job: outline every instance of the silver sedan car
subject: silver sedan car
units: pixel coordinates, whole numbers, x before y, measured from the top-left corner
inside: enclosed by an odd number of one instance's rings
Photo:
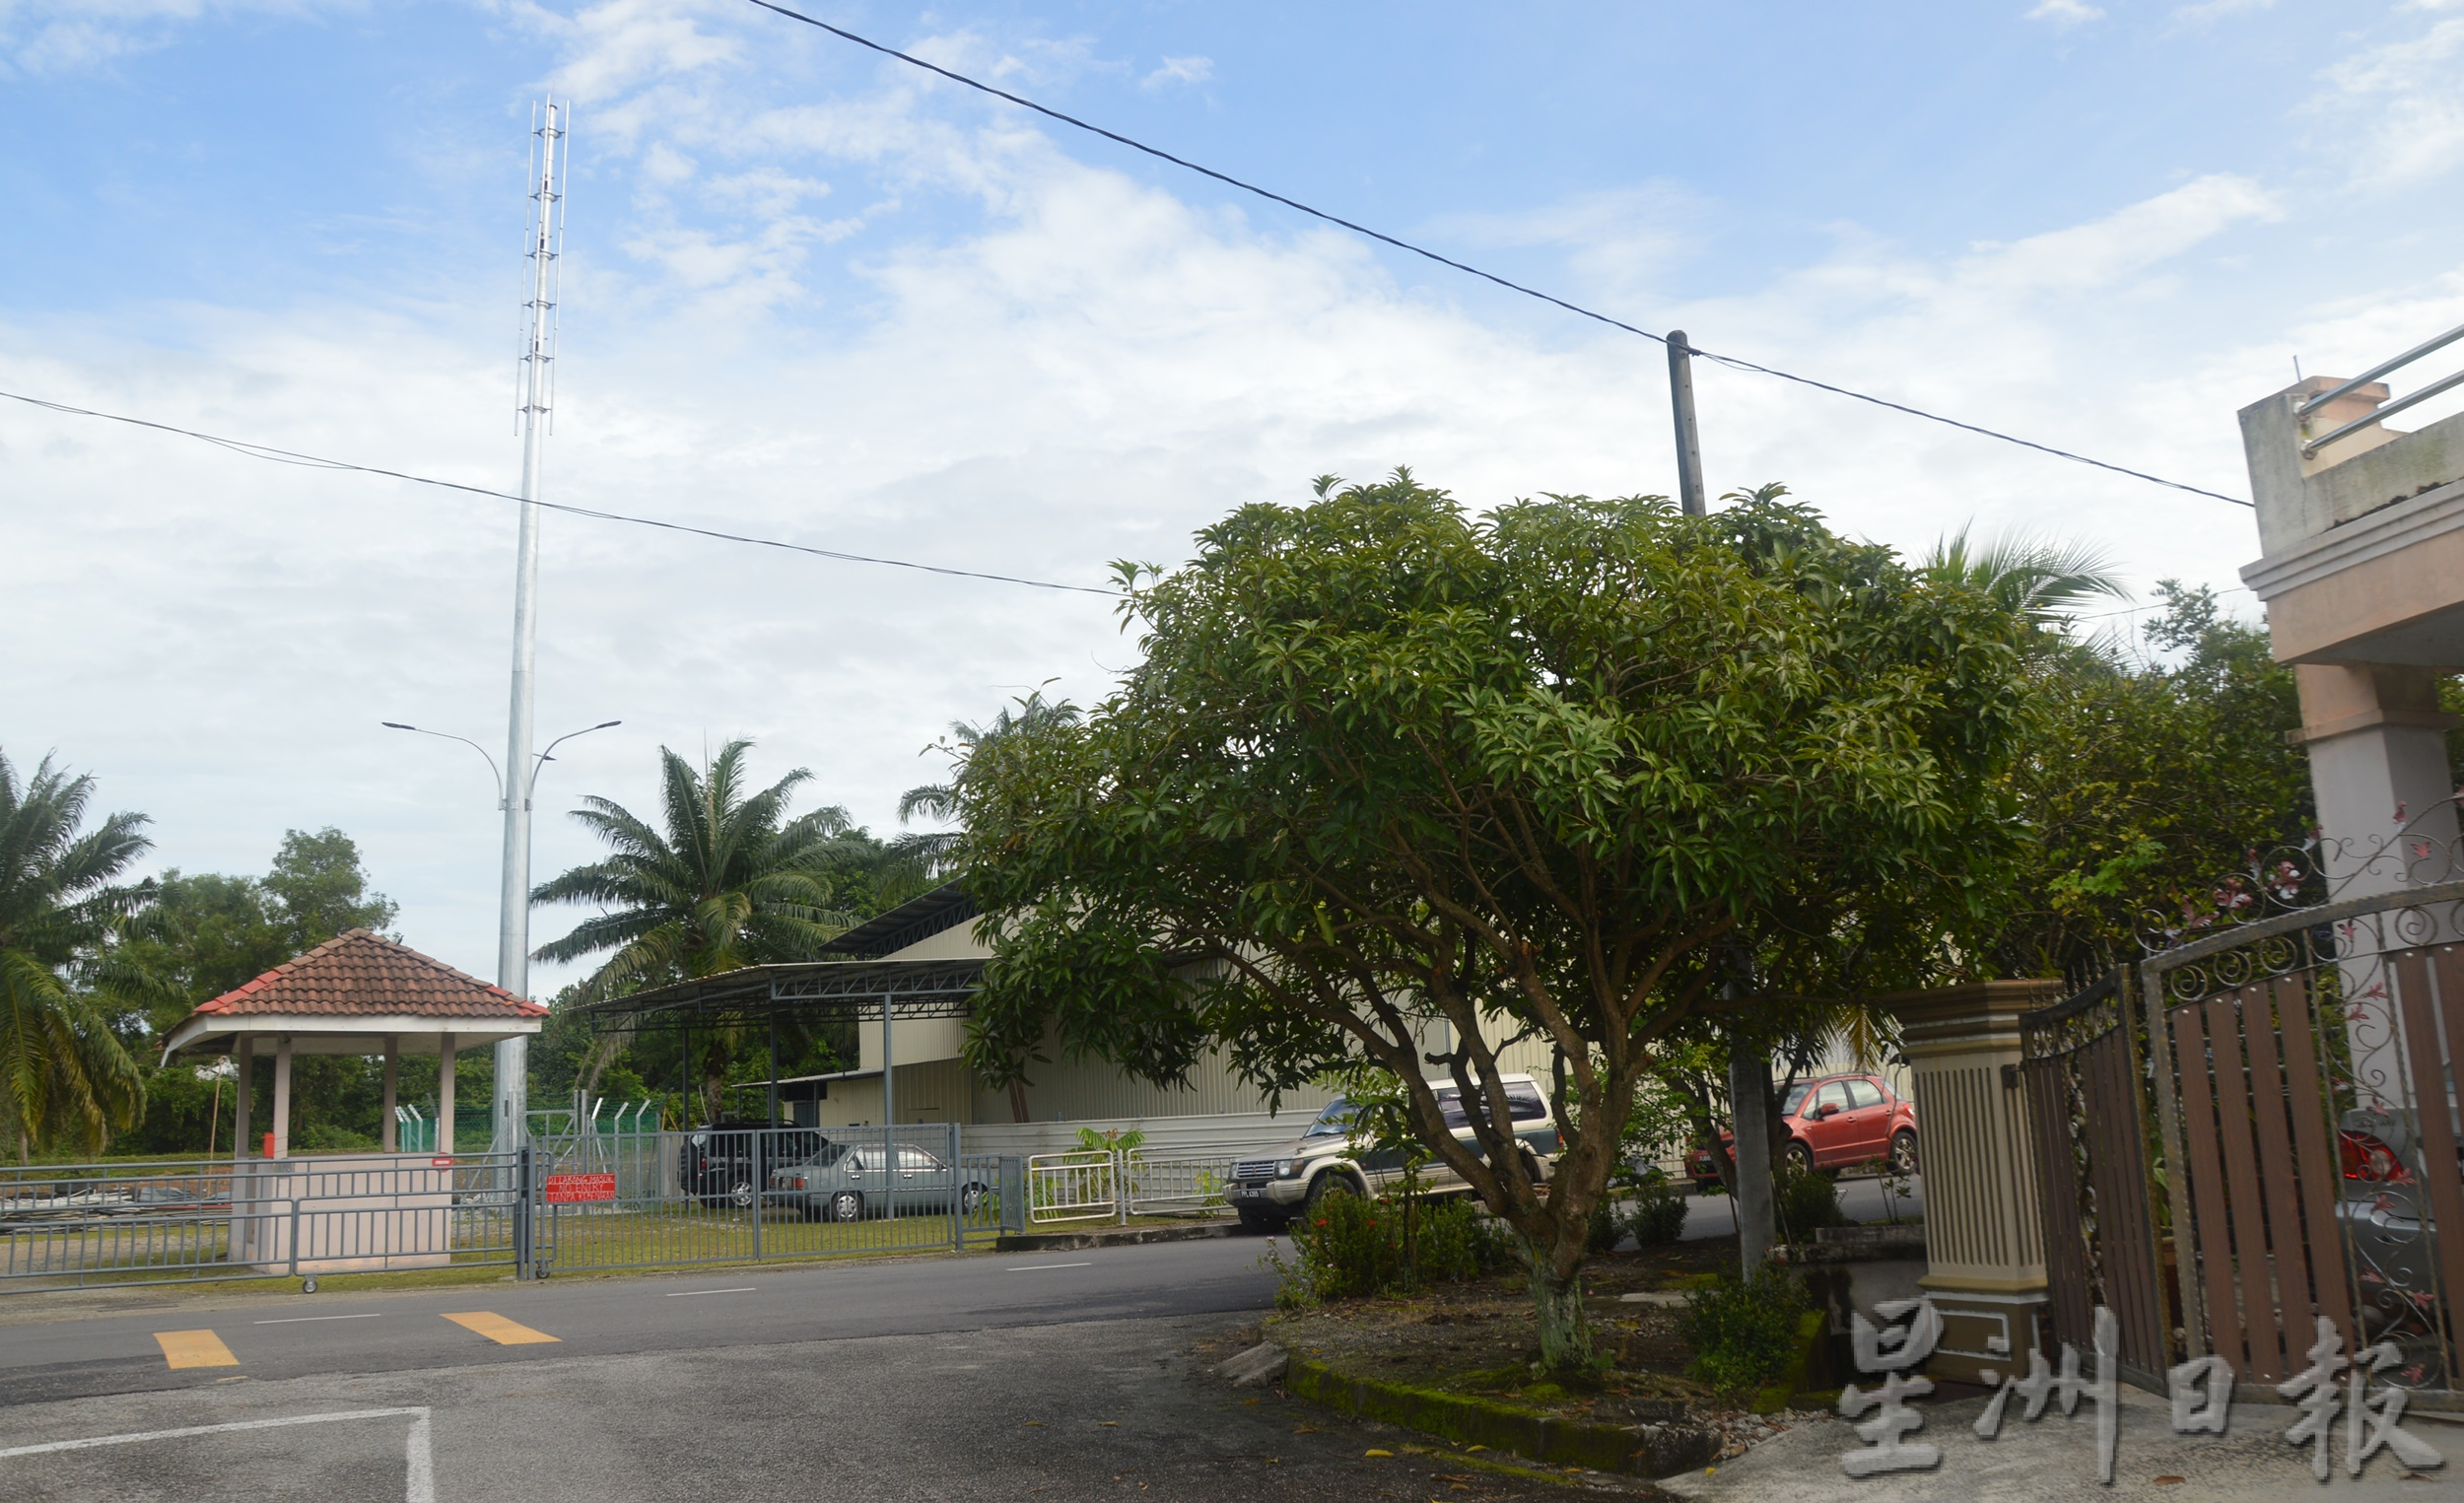
[[[831,1142],[803,1162],[776,1170],[771,1179],[771,1202],[799,1208],[805,1217],[853,1223],[869,1215],[947,1214],[954,1203],[962,1214],[973,1215],[992,1192],[986,1183],[924,1149],[908,1144]]]

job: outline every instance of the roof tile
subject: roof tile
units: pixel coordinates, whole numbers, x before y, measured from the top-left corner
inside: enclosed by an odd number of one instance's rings
[[[190,1016],[258,1014],[350,1016],[400,1015],[535,1020],[550,1010],[364,928],[354,928],[200,1006]]]

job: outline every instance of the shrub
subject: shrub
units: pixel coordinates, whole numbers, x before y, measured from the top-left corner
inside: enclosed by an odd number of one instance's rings
[[[1476,1277],[1506,1263],[1512,1253],[1505,1232],[1470,1198],[1452,1198],[1422,1204],[1417,1215],[1416,1244],[1419,1281],[1424,1283],[1437,1279],[1463,1280]]]
[[[1790,1240],[1808,1240],[1820,1228],[1844,1225],[1848,1221],[1841,1207],[1836,1184],[1822,1172],[1783,1170],[1775,1185],[1776,1212],[1785,1236]]]
[[[1646,1247],[1679,1241],[1690,1207],[1688,1199],[1676,1182],[1664,1178],[1645,1185],[1629,1203],[1626,1224],[1639,1246]]]
[[[1290,1304],[1363,1297],[1385,1292],[1402,1280],[1403,1266],[1402,1207],[1348,1194],[1326,1195],[1292,1226],[1291,1240],[1298,1266],[1285,1269],[1285,1289],[1278,1292],[1278,1303]]]
[[[1803,1286],[1786,1272],[1766,1264],[1747,1279],[1729,1273],[1689,1294],[1679,1331],[1695,1352],[1688,1373],[1727,1397],[1747,1394],[1787,1374],[1798,1353],[1800,1324],[1811,1306]]]
[[[1502,1263],[1509,1252],[1503,1235],[1470,1200],[1455,1198],[1420,1203],[1411,1213],[1415,1224],[1410,1248],[1405,1247],[1405,1207],[1398,1201],[1339,1195],[1327,1196],[1291,1229],[1292,1262],[1270,1250],[1266,1260],[1281,1277],[1276,1300],[1283,1307],[1405,1291],[1414,1286],[1413,1256],[1417,1264],[1416,1282],[1475,1277]]]
[[[1623,1235],[1624,1229],[1615,1203],[1605,1196],[1591,1212],[1588,1228],[1588,1248],[1594,1254],[1610,1252]]]

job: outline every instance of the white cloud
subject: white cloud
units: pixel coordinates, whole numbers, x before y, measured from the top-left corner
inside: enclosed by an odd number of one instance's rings
[[[2252,14],[2272,9],[2277,0],[2198,0],[2198,2],[2177,7],[2171,14],[2171,20],[2178,26],[2203,26],[2234,16]]]
[[[2100,19],[2106,14],[2102,9],[2084,0],[2040,0],[2039,4],[2026,13],[2026,19],[2044,21],[2061,30],[2065,30]]]
[[[1503,214],[1458,214],[1441,216],[1429,222],[1429,233],[1443,241],[1477,247],[1543,247],[1561,250],[1585,293],[1629,307],[1651,298],[1670,266],[1698,247],[1698,228],[1710,212],[1697,195],[1676,182],[1656,182],[1625,189],[1588,193],[1533,210]]]
[[[1211,79],[1213,72],[1212,59],[1202,56],[1165,56],[1161,64],[1140,81],[1140,88],[1150,92],[1176,85],[1192,85],[1204,83]]]
[[[0,74],[11,65],[32,73],[64,73],[105,65],[115,58],[168,44],[181,27],[214,17],[244,13],[303,14],[321,8],[321,0],[0,0]]]
[[[2364,50],[2327,69],[2328,92],[2310,107],[2313,115],[2367,122],[2366,131],[2358,141],[2348,138],[2354,179],[2371,186],[2397,188],[2411,186],[2444,174],[2464,163],[2464,92],[2455,87],[2458,61],[2464,58],[2464,18],[2438,21],[2410,38]]]

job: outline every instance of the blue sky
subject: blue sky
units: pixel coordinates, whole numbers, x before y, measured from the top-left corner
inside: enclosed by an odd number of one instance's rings
[[[1662,491],[1672,484],[1660,352],[937,82],[736,0],[538,4],[0,3],[0,387],[476,483],[512,486],[524,129],[544,91],[579,101],[552,498],[869,552],[1095,583],[1118,556],[1167,560],[1230,506],[1402,463],[1476,505],[1540,490]],[[2461,320],[2464,3],[2017,4],[1952,6],[841,5],[816,14],[1303,199],[1695,341],[2234,494],[2245,489],[2232,410],[2307,373],[2350,371]],[[473,758],[377,729],[396,718],[501,739],[513,519],[501,505],[251,461],[49,414],[0,410],[0,588],[13,604],[0,746],[23,765],[50,747],[156,819],[164,863],[257,870],[288,826],[339,825],[360,837],[412,940],[484,975],[493,956],[493,815]],[[1101,602],[768,555],[556,518],[543,565],[542,728],[628,721],[571,749],[542,789],[541,871],[588,854],[553,812],[583,790],[647,802],[654,749],[756,735],[762,771],[812,766],[822,794],[881,829],[938,728],[1041,682],[1090,698],[1130,655]],[[1715,488],[1784,480],[1846,528],[1915,550],[1957,525],[2043,527],[2105,545],[2139,587],[2170,575],[2227,587],[2258,549],[2248,513],[1730,373],[1702,373],[1705,459]]]

